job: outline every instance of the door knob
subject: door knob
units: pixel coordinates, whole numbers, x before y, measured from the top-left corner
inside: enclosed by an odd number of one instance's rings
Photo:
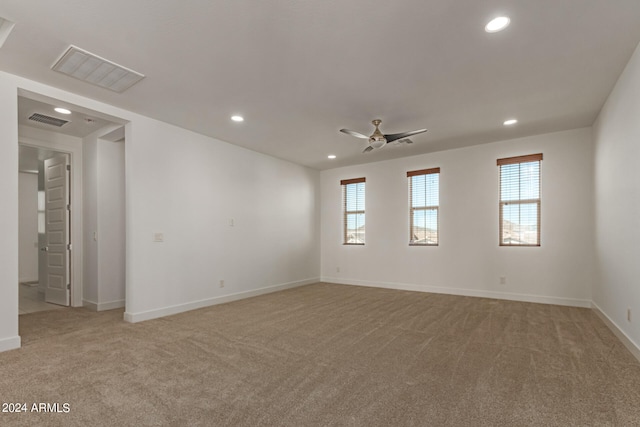
[[[50,251],[49,250],[49,247],[47,246],[42,247],[40,250],[46,252]]]

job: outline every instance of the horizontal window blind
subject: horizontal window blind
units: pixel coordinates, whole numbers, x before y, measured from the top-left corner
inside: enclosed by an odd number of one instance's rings
[[[343,244],[348,245],[365,245],[365,178],[356,178],[341,181],[343,200]]]
[[[407,172],[409,193],[409,245],[438,245],[439,241],[439,180],[440,168],[433,168]]]
[[[540,190],[540,163],[542,159],[542,153],[524,156],[498,159],[497,163],[500,169],[500,203],[499,208],[500,246],[540,246],[540,215],[541,211]]]

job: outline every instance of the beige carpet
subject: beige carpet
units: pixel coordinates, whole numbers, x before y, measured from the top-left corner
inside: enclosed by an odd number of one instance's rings
[[[0,353],[0,395],[3,402],[56,403],[69,403],[69,413],[0,413],[1,426],[26,425],[112,425],[300,426],[333,425],[360,426],[567,426],[640,425],[640,364],[589,309],[585,309],[328,284],[317,284],[137,324],[124,323],[121,310],[98,313],[77,309],[28,314],[19,317],[23,349]]]

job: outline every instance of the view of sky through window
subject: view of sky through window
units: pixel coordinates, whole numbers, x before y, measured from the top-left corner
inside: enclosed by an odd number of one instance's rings
[[[540,227],[540,160],[500,165],[500,198],[501,220],[501,245],[539,245]]]
[[[354,244],[364,244],[365,238],[365,182],[347,184],[343,186],[344,196],[345,243]]]
[[[413,175],[409,176],[410,200],[410,244],[438,245],[438,217],[439,195],[439,172],[437,173],[428,173]]]

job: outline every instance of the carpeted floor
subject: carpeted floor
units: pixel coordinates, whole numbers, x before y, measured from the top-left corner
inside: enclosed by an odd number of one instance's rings
[[[69,413],[0,413],[0,425],[119,426],[165,425],[186,426],[309,426],[324,425],[369,426],[625,426],[640,425],[640,364],[596,316],[587,309],[328,284],[316,284],[136,324],[124,323],[121,310],[97,313],[76,309],[27,314],[19,317],[23,348],[0,354],[0,394],[2,402],[36,403],[69,404]]]

